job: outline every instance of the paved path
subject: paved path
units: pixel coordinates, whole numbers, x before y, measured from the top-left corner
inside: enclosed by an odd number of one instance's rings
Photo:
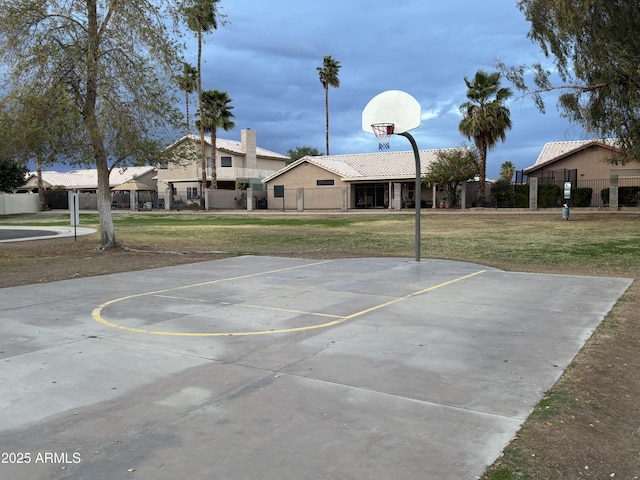
[[[632,281],[627,279],[512,273],[467,263],[431,260],[373,259],[310,260],[248,256],[144,271],[0,289],[0,450],[7,462],[0,463],[0,477],[16,480],[59,479],[166,479],[185,478],[253,480],[352,479],[395,479],[446,480],[475,479],[496,458],[545,391],[552,386],[591,333]],[[27,453],[29,463],[10,464],[17,459]]]
[[[85,235],[96,232],[95,229],[83,227],[54,227],[48,226],[34,227],[0,226],[0,243],[5,242],[11,242],[46,239],[50,238],[71,237],[75,235]]]

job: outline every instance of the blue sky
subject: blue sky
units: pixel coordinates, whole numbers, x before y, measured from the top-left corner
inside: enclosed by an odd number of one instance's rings
[[[456,147],[467,140],[458,133],[459,105],[466,100],[464,77],[472,77],[478,69],[494,71],[497,58],[511,65],[545,60],[538,46],[527,38],[529,26],[513,0],[449,1],[402,0],[394,3],[375,0],[327,0],[320,2],[281,0],[234,0],[221,3],[230,23],[206,36],[203,54],[203,88],[226,91],[233,101],[236,129],[217,132],[221,138],[240,139],[240,129],[249,128],[256,131],[258,146],[284,154],[299,146],[307,145],[325,151],[325,119],[324,92],[316,70],[325,55],[330,55],[342,64],[339,76],[341,86],[329,90],[330,154],[340,154],[378,151],[376,138],[361,129],[361,112],[369,100],[382,91],[394,89],[406,91],[416,98],[422,106],[422,125],[412,132],[420,149]],[[488,177],[496,178],[502,162],[510,160],[520,169],[533,165],[545,142],[584,139],[583,129],[558,116],[555,96],[547,95],[547,114],[540,114],[530,98],[521,98],[517,91],[509,105],[513,127],[507,134],[507,140],[488,153]],[[391,150],[411,150],[406,138],[396,136],[391,139]],[[185,60],[195,65],[197,49],[195,41],[189,40]]]

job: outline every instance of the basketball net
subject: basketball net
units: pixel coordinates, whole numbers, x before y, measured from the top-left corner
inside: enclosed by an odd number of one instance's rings
[[[377,123],[375,124],[371,124],[372,131],[376,136],[378,140],[379,146],[379,150],[388,150],[390,147],[390,138],[394,133],[394,123]]]

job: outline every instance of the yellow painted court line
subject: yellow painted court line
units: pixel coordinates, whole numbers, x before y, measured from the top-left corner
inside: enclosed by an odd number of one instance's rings
[[[460,281],[468,279],[486,272],[486,270],[480,270],[480,271],[460,277],[442,283],[437,285],[426,288],[392,300],[349,315],[344,319],[349,320],[365,314],[388,306],[398,302],[406,300],[412,297],[426,293],[433,290],[447,286]]]
[[[307,312],[270,307],[265,307],[243,304],[237,305],[251,308],[255,308],[335,318],[335,320],[321,324],[299,327],[249,332],[180,332],[158,331],[129,327],[110,322],[102,317],[101,313],[104,308],[118,302],[148,295],[157,295],[165,292],[182,289],[256,276],[326,263],[327,261],[269,271],[210,281],[196,284],[123,297],[103,303],[93,310],[92,316],[97,322],[110,327],[126,331],[168,336],[197,337],[246,336],[297,332],[323,328],[336,325],[346,321],[386,307],[391,305],[434,290],[468,279],[486,272],[486,270],[482,270],[466,275],[417,291],[351,314],[346,316]]]
[[[270,307],[257,305],[245,304],[235,304],[228,302],[219,302],[222,304],[255,309],[277,311],[288,313],[304,314],[305,315],[325,317],[334,318],[345,318],[344,316],[332,314],[321,313],[304,311],[291,309],[287,309],[278,307]]]

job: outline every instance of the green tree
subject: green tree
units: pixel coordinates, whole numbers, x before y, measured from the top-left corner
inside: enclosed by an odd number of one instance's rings
[[[512,181],[516,171],[515,165],[510,161],[505,161],[501,166],[500,171],[500,175],[501,179],[511,182]]]
[[[339,76],[338,76],[341,66],[340,62],[328,55],[323,57],[323,66],[315,68],[318,72],[320,81],[325,91],[325,127],[326,149],[326,154],[329,155],[329,107],[328,94],[330,86],[336,88],[340,86]]]
[[[179,118],[171,88],[171,74],[179,63],[177,45],[165,21],[171,14],[171,3],[148,0],[119,1],[73,0],[43,2],[39,0],[0,0],[0,32],[0,55],[11,90],[25,89],[42,95],[62,85],[83,124],[74,133],[85,147],[75,151],[70,161],[95,165],[98,178],[98,205],[102,248],[118,245],[112,220],[109,175],[112,169],[154,161],[167,139],[160,136],[176,128]],[[49,118],[51,124],[59,119]]]
[[[20,162],[0,157],[0,192],[4,192],[11,191],[24,185],[26,179],[25,177],[28,172],[27,166]]]
[[[506,138],[506,131],[511,128],[510,111],[504,104],[512,95],[510,88],[500,88],[500,72],[488,73],[478,69],[472,81],[465,77],[468,101],[459,106],[463,117],[459,124],[459,131],[468,139],[473,141],[479,153],[479,202],[484,202],[485,194],[487,152],[495,146],[499,140],[503,142]]]
[[[291,159],[286,163],[288,164],[292,163],[297,160],[306,156],[319,156],[324,154],[319,152],[317,148],[312,147],[308,146],[300,146],[293,149],[287,150],[287,154]]]
[[[199,111],[200,120],[196,121],[197,126],[203,131],[211,132],[212,155],[211,162],[211,187],[215,189],[217,185],[216,156],[217,129],[221,128],[226,131],[232,130],[235,126],[232,120],[234,116],[231,111],[234,107],[230,105],[232,100],[226,92],[215,90],[202,91],[202,115]]]
[[[545,108],[541,93],[557,90],[561,92],[558,103],[561,113],[570,120],[580,125],[588,132],[599,138],[619,138],[623,163],[640,157],[640,63],[640,37],[634,33],[640,31],[640,5],[637,1],[597,0],[574,2],[563,0],[520,0],[517,5],[530,23],[529,38],[540,45],[543,53],[547,58],[553,57],[553,69],[547,69],[540,64],[509,67],[501,63],[499,67],[516,88],[532,96],[540,110],[544,112]],[[531,70],[534,75],[533,81],[535,87],[528,87],[525,77]],[[551,78],[552,71],[559,76],[561,85],[553,85]]]
[[[20,159],[25,165],[30,161],[34,161],[36,165],[38,192],[41,211],[48,208],[44,194],[44,188],[42,180],[42,165],[52,165],[56,162],[62,162],[80,148],[79,139],[75,132],[82,129],[82,123],[76,108],[62,85],[55,85],[42,94],[36,90],[30,91],[26,88],[12,91],[3,99],[4,107],[1,120],[5,137],[1,142],[3,154]]]
[[[202,56],[203,34],[217,29],[219,20],[223,20],[223,17],[219,15],[218,8],[219,0],[186,0],[183,6],[183,10],[188,28],[196,34],[198,44],[197,63],[197,83],[196,87],[198,98],[199,118],[207,118],[203,113],[202,68]],[[204,123],[200,122],[199,127],[201,154],[201,176],[200,193],[202,199],[207,185],[206,166],[206,152],[204,134]]]
[[[436,160],[429,165],[427,173],[422,178],[423,183],[434,185],[440,185],[446,187],[447,191],[447,197],[453,207],[458,206],[457,188],[461,183],[474,178],[479,173],[478,156],[476,151],[465,146],[459,148],[442,150],[438,151]]]
[[[197,69],[187,62],[183,62],[183,73],[177,77],[178,84],[181,91],[185,92],[186,128],[188,135],[191,131],[189,105],[189,96],[197,89],[198,71]]]

